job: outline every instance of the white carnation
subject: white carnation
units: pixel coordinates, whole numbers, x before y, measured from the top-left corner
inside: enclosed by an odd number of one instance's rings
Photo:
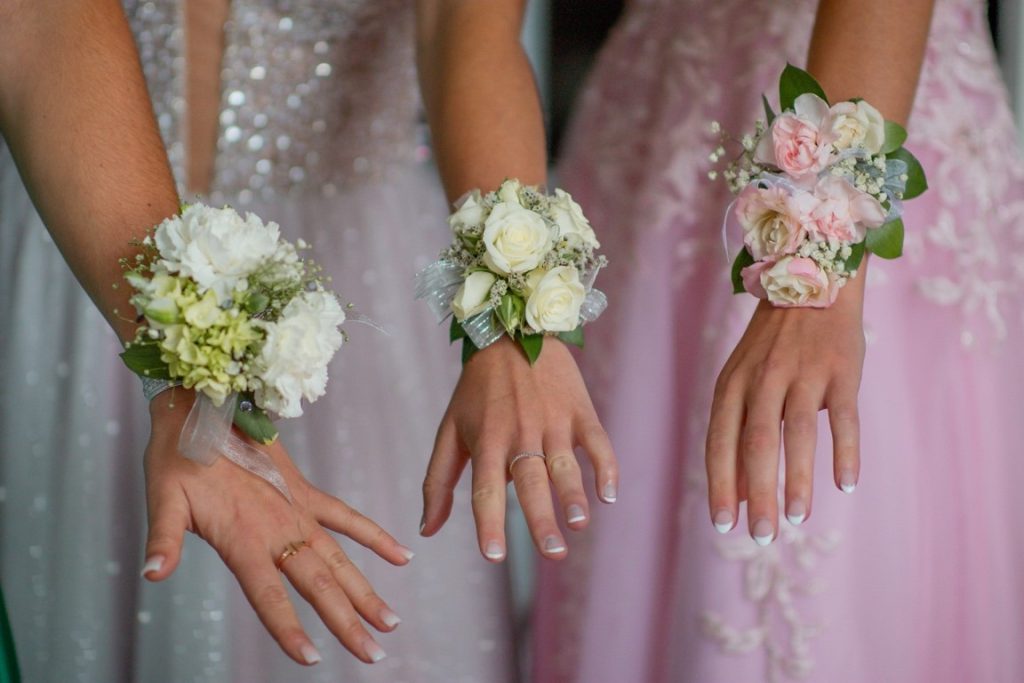
[[[196,203],[185,209],[181,215],[166,219],[157,229],[154,236],[161,258],[160,264],[169,271],[194,279],[202,292],[212,288],[221,302],[231,297],[234,290],[248,288],[248,276],[276,252],[279,239],[279,226],[272,222],[264,224],[258,216],[249,213],[244,218],[231,208],[216,209]]]
[[[255,364],[260,383],[254,395],[259,406],[286,418],[300,416],[302,412],[301,398],[312,402],[324,394],[327,381],[327,366],[334,354],[342,345],[343,337],[338,328],[345,321],[345,314],[334,295],[329,292],[318,291],[304,293],[287,304],[278,322],[265,324],[266,339]]]

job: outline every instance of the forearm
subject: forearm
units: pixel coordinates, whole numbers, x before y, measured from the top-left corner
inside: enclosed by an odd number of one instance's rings
[[[929,31],[934,0],[861,0],[857,2],[846,0],[820,0],[808,57],[807,70],[819,81],[832,102],[857,97],[867,100],[888,119],[905,125],[912,108]]]
[[[0,130],[9,146],[34,203],[70,267],[122,340],[130,339],[134,331],[127,287],[112,287],[122,279],[118,259],[134,253],[128,242],[178,209],[178,199],[161,139],[157,130],[131,33],[118,0],[7,0],[0,8]]]
[[[483,2],[476,0],[419,0],[417,10],[418,62],[421,86],[431,128],[437,162],[448,197],[453,200],[472,188],[494,189],[506,178],[515,177],[527,184],[544,184],[546,180],[546,145],[540,102],[530,65],[519,38],[526,0],[507,0]]]

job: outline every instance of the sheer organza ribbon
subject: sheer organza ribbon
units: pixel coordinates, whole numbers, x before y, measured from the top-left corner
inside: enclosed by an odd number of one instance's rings
[[[451,304],[465,278],[464,268],[450,261],[440,260],[431,264],[416,275],[414,289],[416,298],[425,300],[439,323],[444,322],[452,313]],[[467,336],[477,348],[481,349],[495,343],[506,331],[493,314],[493,307],[489,306],[481,312],[464,320],[461,324]],[[607,298],[604,293],[593,287],[600,267],[594,267],[581,277],[586,293],[580,312],[581,324],[592,322],[598,318],[607,307]]]
[[[183,427],[179,440],[179,450],[187,457],[206,466],[211,465],[221,456],[270,483],[290,501],[292,500],[289,490],[281,473],[268,453],[238,435],[232,428],[235,413],[240,397],[236,394],[229,395],[219,408],[207,395],[197,391],[196,399]]]

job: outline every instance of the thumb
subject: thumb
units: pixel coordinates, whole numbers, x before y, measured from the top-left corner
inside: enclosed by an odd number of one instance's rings
[[[143,577],[151,581],[162,581],[171,575],[179,563],[184,534],[188,527],[190,518],[187,500],[183,492],[175,487],[152,490],[149,494],[149,527],[144,565],[141,573]]]

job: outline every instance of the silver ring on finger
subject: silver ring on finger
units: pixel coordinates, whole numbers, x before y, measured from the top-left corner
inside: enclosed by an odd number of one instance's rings
[[[513,456],[510,460],[508,465],[508,469],[510,476],[513,474],[513,466],[519,461],[525,458],[534,457],[538,457],[546,462],[547,458],[545,454],[541,452],[525,451],[527,452],[521,452]]]

